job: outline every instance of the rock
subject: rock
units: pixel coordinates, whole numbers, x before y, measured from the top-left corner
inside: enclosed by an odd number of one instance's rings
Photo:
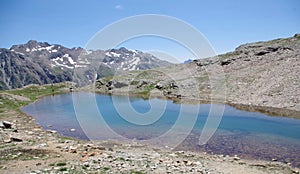
[[[3,141],[5,142],[3,143],[9,143],[13,141],[11,139],[7,139]]]
[[[114,82],[113,85],[115,88],[121,88],[127,86],[128,86],[128,84],[124,82],[122,82],[116,81],[118,82]]]
[[[230,64],[232,61],[229,59],[225,59],[221,61],[221,64],[222,66]]]
[[[277,161],[277,159],[275,158],[273,158],[272,161]]]
[[[170,84],[170,88],[175,89],[173,88],[178,88],[178,84],[177,86],[175,82],[171,82]]]
[[[160,89],[162,89],[166,87],[167,85],[167,83],[163,81],[158,82],[155,86],[155,88]]]
[[[270,53],[269,51],[261,51],[255,54],[256,56],[260,56]]]
[[[88,167],[90,166],[89,163],[90,162],[85,162],[84,161],[83,166]]]
[[[7,121],[2,121],[2,123],[4,127],[4,128],[9,129],[11,129],[13,124],[11,122]]]
[[[20,138],[16,137],[11,137],[11,139],[10,137],[11,141],[20,142],[24,141]]]
[[[137,87],[138,88],[142,87],[143,86],[149,84],[145,81],[142,81],[142,83],[141,81]]]
[[[294,174],[299,174],[300,173],[299,170],[295,169],[293,171]]]
[[[236,154],[233,159],[236,160],[240,160],[240,159]]]
[[[97,149],[101,150],[105,150],[106,148],[102,146],[97,146]]]
[[[47,130],[47,132],[52,133],[57,133],[57,131],[53,130]]]

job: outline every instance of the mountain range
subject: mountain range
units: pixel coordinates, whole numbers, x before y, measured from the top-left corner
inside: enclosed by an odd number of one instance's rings
[[[44,84],[57,83],[67,81],[72,81],[74,76],[74,71],[79,72],[80,70],[80,81],[91,81],[95,79],[95,73],[97,78],[113,75],[116,71],[121,72],[132,70],[143,70],[160,67],[171,65],[169,62],[161,60],[150,54],[136,50],[132,50],[122,47],[118,49],[102,50],[86,50],[79,47],[69,48],[56,44],[50,44],[46,42],[39,42],[31,40],[25,44],[13,45],[10,49],[0,48],[0,60],[1,64],[0,79],[0,89],[9,89],[22,87],[29,84]]]

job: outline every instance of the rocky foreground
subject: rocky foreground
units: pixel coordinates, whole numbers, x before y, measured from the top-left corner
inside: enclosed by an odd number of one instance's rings
[[[245,44],[238,47],[235,51],[231,52],[211,58],[195,60],[190,63],[143,71],[132,71],[126,74],[103,78],[97,81],[95,86],[95,90],[102,93],[119,94],[133,94],[160,97],[165,97],[183,102],[200,101],[212,101],[232,104],[245,109],[254,109],[279,115],[292,116],[300,118],[300,80],[299,76],[300,68],[300,34],[293,35],[293,37],[268,41]]]

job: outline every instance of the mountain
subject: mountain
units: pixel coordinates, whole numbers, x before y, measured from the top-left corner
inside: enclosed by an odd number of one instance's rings
[[[249,106],[258,108],[262,107],[271,112],[281,112],[282,108],[286,113],[288,110],[297,111],[300,116],[300,77],[300,34],[297,34],[292,37],[288,38],[277,39],[269,41],[250,43],[242,45],[237,48],[232,52],[209,58],[195,60],[187,64],[183,64],[173,65],[166,68],[160,68],[159,71],[154,70],[139,71],[121,75],[112,79],[103,78],[98,80],[96,84],[98,91],[114,94],[122,94],[126,93],[137,94],[144,94],[154,96],[165,97],[183,101],[211,101],[224,102],[235,105],[235,104]],[[124,85],[115,85],[120,83]],[[274,108],[280,108],[279,110]]]
[[[79,72],[83,69],[80,75],[80,81],[93,81],[96,73],[98,78],[113,75],[116,71],[121,72],[133,70],[143,70],[172,65],[169,62],[160,60],[152,55],[150,54],[135,50],[129,50],[123,47],[119,49],[103,50],[86,50],[80,47],[72,48],[67,48],[61,45],[56,44],[52,45],[46,42],[38,42],[31,39],[28,43],[19,45],[13,45],[10,49],[0,48],[0,55],[1,66],[0,77],[0,89],[9,89],[21,87],[30,84],[43,84],[56,83],[66,81],[72,81],[74,76],[74,71]]]
[[[193,61],[193,59],[188,59],[183,62],[185,64],[189,63]]]

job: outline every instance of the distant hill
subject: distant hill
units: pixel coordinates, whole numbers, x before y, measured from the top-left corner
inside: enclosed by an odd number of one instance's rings
[[[72,81],[74,69],[84,69],[83,75],[81,74],[82,81],[89,81],[94,80],[95,70],[98,78],[113,75],[115,71],[143,70],[160,67],[171,65],[171,63],[161,60],[150,54],[135,50],[129,50],[123,47],[119,49],[103,50],[86,50],[80,47],[74,48],[67,48],[61,45],[54,44],[52,45],[46,42],[39,42],[31,40],[25,44],[17,45],[13,45],[10,49],[0,48],[0,59],[1,63],[0,80],[0,89],[9,89],[21,87],[30,84],[43,84],[56,83],[66,81]]]

